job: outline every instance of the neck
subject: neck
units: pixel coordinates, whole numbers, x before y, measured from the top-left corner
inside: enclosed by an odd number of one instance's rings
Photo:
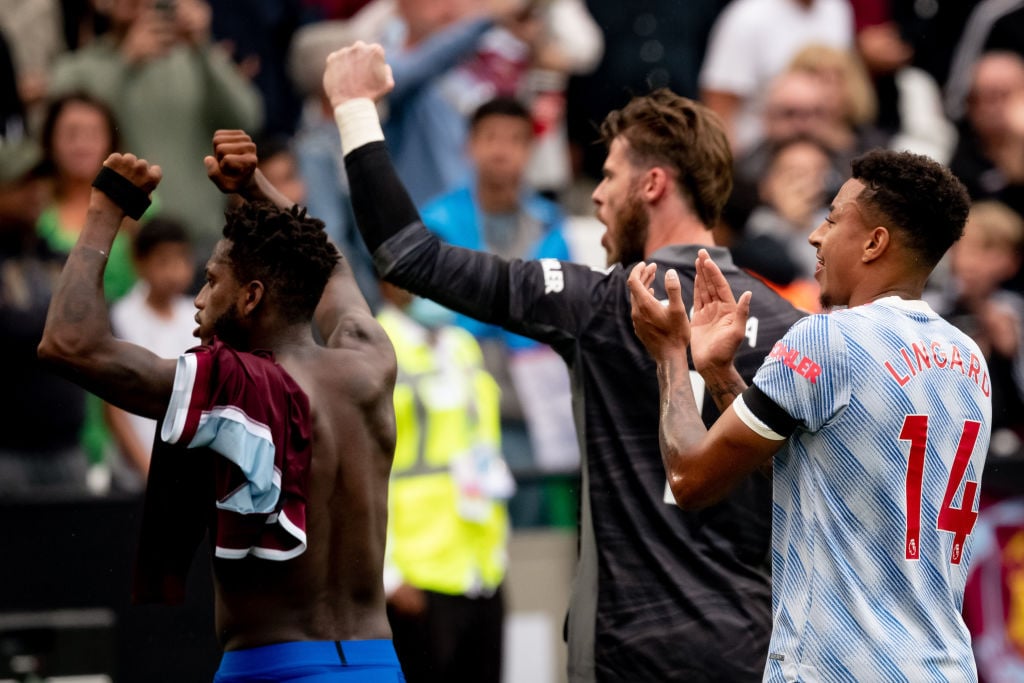
[[[477,179],[477,200],[482,210],[486,213],[508,213],[516,210],[519,204],[519,188],[517,184],[487,182],[483,179]]]
[[[696,217],[687,212],[670,218],[666,220],[658,220],[652,216],[648,237],[645,247],[645,258],[664,247],[675,244],[685,244],[703,246],[715,246],[713,235]]]
[[[265,329],[254,330],[249,339],[249,350],[264,349],[270,350],[277,356],[297,355],[303,353],[316,346],[312,336],[310,322],[284,323],[276,320],[276,324],[265,325]]]
[[[904,274],[896,278],[879,278],[873,274],[869,276],[864,276],[861,281],[870,284],[863,290],[855,293],[850,298],[849,307],[870,303],[885,298],[894,296],[908,300],[917,300],[921,299],[927,279],[927,275],[919,276]]]

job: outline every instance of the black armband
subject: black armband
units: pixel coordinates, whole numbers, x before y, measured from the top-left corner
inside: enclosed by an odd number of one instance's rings
[[[800,424],[800,421],[794,418],[784,409],[752,383],[742,394],[744,404],[752,414],[778,435],[785,437],[791,436]]]
[[[122,175],[107,166],[103,166],[101,170],[93,181],[92,186],[103,192],[131,218],[137,220],[143,215],[150,205],[151,201],[147,194]]]

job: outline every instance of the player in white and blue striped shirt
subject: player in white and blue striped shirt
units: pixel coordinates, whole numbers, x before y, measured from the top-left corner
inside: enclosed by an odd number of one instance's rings
[[[676,274],[666,274],[669,307],[660,305],[649,291],[654,268],[639,264],[630,278],[635,329],[657,362],[662,400],[660,431],[663,457],[673,493],[682,507],[699,507],[713,503],[744,475],[774,460],[773,555],[773,628],[765,681],[964,681],[977,679],[969,634],[960,614],[991,421],[991,385],[985,360],[974,342],[932,311],[919,297],[932,268],[962,233],[969,201],[962,185],[945,168],[925,157],[878,150],[853,161],[853,177],[838,192],[825,222],[809,237],[819,256],[816,274],[824,306],[846,308],[800,320],[777,344],[747,388],[733,368],[731,357],[740,339],[749,306],[749,292],[736,302],[717,268],[704,252],[698,259],[692,324],[686,315]],[[691,391],[686,360],[688,346],[708,388],[727,409],[709,431],[704,429]]]

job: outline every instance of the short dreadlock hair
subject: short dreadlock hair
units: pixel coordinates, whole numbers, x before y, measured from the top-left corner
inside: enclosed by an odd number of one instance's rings
[[[263,281],[268,296],[278,307],[287,320],[294,322],[311,319],[333,269],[340,259],[339,251],[328,241],[323,221],[307,216],[305,208],[280,209],[266,202],[251,202],[227,212],[223,235],[231,244],[228,255],[235,276],[240,282]]]
[[[934,267],[949,248],[962,236],[970,205],[970,198],[963,184],[948,168],[925,156],[906,152],[876,149],[852,160],[852,176],[865,186],[856,200],[870,210],[877,211],[889,224],[885,227],[898,229],[906,237],[908,246],[920,255],[929,268]]]

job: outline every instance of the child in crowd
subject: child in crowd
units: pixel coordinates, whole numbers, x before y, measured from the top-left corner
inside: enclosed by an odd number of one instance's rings
[[[194,277],[193,249],[184,226],[173,220],[156,217],[141,227],[133,243],[133,261],[139,280],[127,295],[113,305],[111,312],[113,331],[116,336],[144,347],[163,357],[173,358],[197,343],[192,331],[196,326],[194,305],[188,293]],[[125,412],[109,404],[106,408],[106,416],[120,453],[109,460],[114,488],[132,492],[144,489],[156,425],[155,421]]]

